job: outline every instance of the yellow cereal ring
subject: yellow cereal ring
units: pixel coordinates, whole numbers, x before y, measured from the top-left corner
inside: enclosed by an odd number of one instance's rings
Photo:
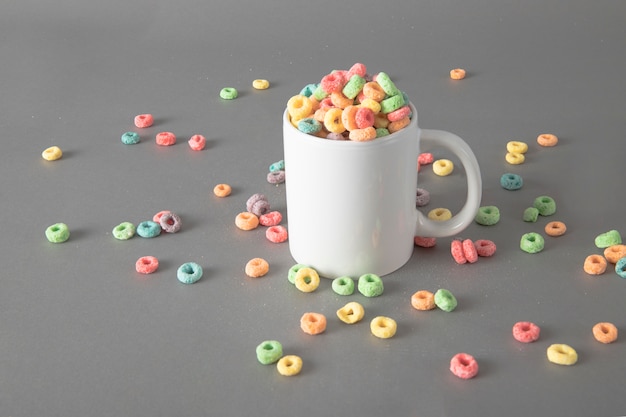
[[[427,217],[432,220],[439,221],[443,221],[448,220],[452,218],[452,214],[450,210],[446,208],[435,208],[428,213]]]
[[[292,124],[297,121],[307,117],[313,113],[313,104],[311,100],[307,97],[303,95],[297,95],[292,97],[288,100],[287,107],[289,113],[292,119]]]
[[[370,109],[374,114],[378,114],[380,112],[381,108],[381,107],[380,103],[374,100],[369,98],[365,98],[365,99],[361,101],[359,106],[362,107],[366,107]]]
[[[524,154],[520,153],[507,152],[505,156],[505,160],[510,164],[515,165],[524,163],[525,159],[525,158]]]
[[[341,321],[348,324],[353,324],[359,322],[364,316],[364,309],[362,305],[357,302],[349,302],[344,306],[337,310],[336,314]]]
[[[390,122],[386,116],[386,115],[381,113],[377,113],[376,115],[375,113],[374,126],[376,128],[387,128],[390,123]]]
[[[336,107],[332,107],[327,110],[325,114],[323,123],[325,128],[330,132],[335,133],[341,133],[346,130],[343,124],[342,119],[342,109]]]
[[[523,154],[527,152],[528,150],[528,146],[526,143],[519,141],[509,141],[507,144],[506,148],[508,152],[513,153],[518,153]]]
[[[394,336],[397,330],[397,325],[396,321],[391,318],[383,316],[378,316],[373,319],[370,323],[370,327],[371,333],[375,336],[379,338],[385,339],[390,338]]]
[[[263,90],[269,88],[270,84],[268,80],[264,79],[255,79],[252,83],[253,88],[260,90]]]
[[[447,159],[440,159],[433,162],[432,166],[434,174],[441,176],[445,176],[449,175],[453,172],[454,166],[453,162]]]
[[[393,133],[400,130],[404,128],[410,124],[410,119],[408,116],[399,120],[391,122],[387,127],[390,133]]]
[[[54,161],[59,159],[62,157],[62,153],[61,149],[57,146],[53,146],[46,149],[42,152],[42,156],[45,160],[50,161]]]
[[[279,359],[277,363],[277,369],[280,374],[284,376],[293,376],[299,374],[301,371],[303,363],[301,357],[294,355],[287,355]]]
[[[320,279],[318,274],[316,270],[312,268],[308,267],[304,267],[299,269],[294,278],[294,283],[297,289],[301,291],[306,293],[315,291],[318,287],[320,283]]]
[[[549,361],[556,364],[563,365],[572,365],[576,363],[578,359],[577,353],[571,346],[564,344],[553,344],[548,347],[547,352],[547,356]]]

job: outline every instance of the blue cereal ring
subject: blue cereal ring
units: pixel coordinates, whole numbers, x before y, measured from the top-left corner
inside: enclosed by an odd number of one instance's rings
[[[319,132],[322,128],[322,124],[317,120],[313,118],[305,118],[297,122],[299,124],[297,126],[299,131],[308,134],[315,134]]]
[[[281,160],[271,164],[269,167],[269,171],[272,172],[278,171],[280,170],[284,170],[285,168],[284,160]]]
[[[299,94],[307,97],[311,97],[315,91],[318,87],[318,84],[313,84],[315,83],[311,84],[308,84],[304,87],[302,89]]]
[[[511,173],[506,173],[501,176],[500,183],[503,188],[507,190],[516,190],[520,189],[523,185],[523,180],[521,176],[517,174]]]
[[[202,277],[203,273],[202,267],[198,264],[194,262],[188,262],[183,264],[178,268],[177,273],[177,277],[180,282],[186,284],[192,284],[198,281]]]
[[[616,262],[615,266],[615,270],[618,276],[626,279],[626,257],[623,257]]]
[[[139,223],[136,228],[136,233],[140,236],[146,238],[152,238],[160,235],[162,229],[160,224],[150,220],[144,221]]]
[[[127,145],[131,145],[136,144],[140,142],[140,136],[138,133],[129,131],[122,134],[121,139],[122,143]]]

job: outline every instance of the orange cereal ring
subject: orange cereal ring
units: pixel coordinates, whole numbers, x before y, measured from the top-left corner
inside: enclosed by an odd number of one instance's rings
[[[434,295],[432,292],[425,290],[420,290],[413,294],[411,298],[411,304],[413,308],[424,311],[429,310],[436,308],[436,305],[434,299]]]
[[[376,129],[371,126],[361,129],[355,129],[349,132],[349,139],[354,141],[363,142],[372,140],[376,138]]]
[[[351,131],[359,128],[356,121],[356,114],[359,108],[353,105],[349,105],[343,109],[341,121],[346,130]]]
[[[607,262],[605,258],[600,255],[594,254],[587,257],[584,262],[583,268],[585,272],[591,275],[599,275],[604,273],[607,266]]]
[[[294,279],[294,283],[297,289],[301,291],[306,293],[315,291],[318,287],[320,283],[319,275],[315,269],[309,267],[305,267],[299,269],[296,274]]]
[[[321,333],[325,331],[327,323],[327,319],[323,314],[319,313],[311,312],[307,312],[301,317],[300,322],[300,326],[303,331],[308,334],[312,335],[316,335]]]
[[[342,120],[342,116],[343,110],[337,107],[333,107],[326,110],[323,123],[325,128],[330,132],[335,133],[341,133],[346,130],[343,124]]]
[[[384,113],[377,113],[375,117],[374,123],[374,127],[377,128],[387,128],[390,123],[390,122]]]
[[[592,331],[594,338],[598,341],[606,344],[611,343],[617,340],[618,335],[618,331],[615,325],[611,323],[607,322],[600,322],[593,326]]]
[[[363,93],[365,97],[369,98],[378,102],[382,101],[385,98],[386,94],[382,88],[377,82],[371,81],[364,84],[363,89]]]
[[[252,230],[256,228],[259,224],[259,219],[255,214],[248,212],[242,212],[237,215],[235,221],[236,226],[242,230]]]
[[[313,118],[321,123],[325,122],[324,121],[325,114],[327,111],[327,109],[319,108],[314,112],[313,117]]]
[[[622,258],[626,257],[626,245],[622,244],[616,244],[605,248],[604,252],[604,256],[608,262],[614,264]]]
[[[547,223],[544,230],[547,235],[552,236],[554,237],[563,235],[566,231],[566,226],[563,222],[557,221],[553,221],[548,223]]]
[[[313,104],[311,100],[307,97],[303,95],[298,95],[291,97],[288,101],[287,106],[288,112],[293,119],[300,120],[307,117],[313,113]]]
[[[227,184],[219,184],[215,186],[213,190],[214,194],[218,197],[225,197],[231,194],[232,190],[231,186]]]
[[[409,125],[411,119],[407,116],[399,120],[394,121],[390,123],[387,127],[390,133],[393,133],[402,129]]]
[[[466,71],[463,69],[459,68],[455,68],[450,71],[450,78],[455,80],[459,80],[464,79],[466,75]]]
[[[552,134],[540,134],[537,138],[537,143],[541,146],[547,147],[551,147],[557,145],[558,141],[558,137]]]
[[[346,97],[343,93],[339,92],[335,92],[330,94],[331,103],[332,103],[334,107],[337,107],[343,109],[349,106],[354,104],[353,100],[350,99]]]
[[[245,271],[246,275],[250,277],[255,278],[261,277],[265,275],[269,272],[269,263],[265,260],[261,258],[254,258],[249,260],[245,266]]]

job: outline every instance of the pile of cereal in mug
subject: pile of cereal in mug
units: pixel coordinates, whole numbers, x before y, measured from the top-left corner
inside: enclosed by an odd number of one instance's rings
[[[287,107],[289,118],[293,126],[304,133],[323,138],[338,140],[369,141],[398,131],[409,125],[412,115],[407,95],[398,89],[388,75],[382,71],[372,77],[367,75],[365,65],[357,62],[348,70],[335,70],[324,76],[319,83],[306,85],[301,92],[288,100]]]

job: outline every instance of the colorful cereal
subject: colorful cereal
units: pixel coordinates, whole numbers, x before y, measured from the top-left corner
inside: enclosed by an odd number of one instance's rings
[[[304,118],[310,115],[313,111],[313,102],[307,97],[303,95],[298,95],[291,97],[288,101],[287,106],[287,110],[292,119],[299,120]]]
[[[48,161],[53,161],[57,160],[61,158],[63,154],[61,149],[57,146],[51,146],[53,147],[49,147],[42,152],[42,158]]]
[[[135,235],[136,229],[135,225],[129,222],[122,222],[113,229],[112,233],[114,238],[121,240],[127,240],[131,238]]]
[[[283,351],[282,344],[275,340],[266,340],[261,343],[256,347],[256,351],[257,359],[261,364],[266,365],[272,364],[278,361],[283,355]]]
[[[259,223],[264,226],[275,226],[281,223],[282,219],[282,215],[280,212],[276,211],[272,211],[259,216]]]
[[[540,333],[540,327],[533,323],[525,321],[515,323],[512,329],[512,333],[514,338],[518,341],[524,343],[530,343],[535,341],[539,339]]]
[[[186,262],[180,266],[177,270],[177,277],[180,282],[186,284],[192,284],[200,280],[203,274],[203,270],[201,266],[194,262]]]
[[[450,70],[450,78],[454,80],[459,80],[464,79],[466,75],[466,71],[463,69],[459,68],[455,68],[455,69]]]
[[[375,117],[374,112],[370,108],[359,106],[355,114],[355,121],[358,129],[362,129],[373,126]]]
[[[437,239],[434,237],[429,237],[415,236],[414,239],[414,245],[417,246],[427,248],[434,247],[436,244]]]
[[[322,333],[326,330],[327,323],[327,319],[323,314],[314,312],[308,312],[304,313],[300,320],[300,326],[302,330],[306,333],[310,335],[316,335]]]
[[[386,94],[378,82],[367,82],[363,88],[363,92],[364,96],[377,102],[381,101],[385,98]]]
[[[70,236],[70,232],[68,226],[64,223],[57,223],[48,227],[45,231],[45,235],[48,241],[52,243],[62,243],[68,240]]]
[[[555,237],[563,235],[566,231],[567,230],[566,226],[563,222],[559,221],[554,221],[547,223],[544,229],[545,233],[550,236]]]
[[[136,233],[141,237],[148,238],[152,238],[160,235],[162,229],[159,223],[153,221],[144,221],[139,223],[136,228]]]
[[[253,88],[259,90],[264,90],[269,88],[270,86],[270,84],[268,80],[264,79],[255,79],[254,81],[253,79],[252,86]]]
[[[539,215],[544,216],[550,216],[556,212],[556,205],[555,201],[552,197],[546,196],[540,196],[535,199],[533,203],[533,207],[537,208]]]
[[[353,74],[350,78],[341,91],[342,91],[343,95],[350,99],[354,99],[361,91],[366,81],[365,79],[357,74]]]
[[[420,290],[416,292],[411,296],[411,303],[412,307],[418,310],[425,311],[434,309],[436,306],[434,299],[434,295],[432,292],[425,290]]]
[[[121,135],[121,142],[126,145],[131,145],[136,144],[140,142],[140,136],[139,134],[135,132],[129,131],[130,132],[126,132]]]
[[[478,253],[476,247],[474,243],[471,239],[465,239],[462,243],[462,247],[464,256],[468,263],[475,263],[478,259]]]
[[[248,212],[241,212],[236,216],[235,220],[235,224],[239,229],[247,231],[255,229],[259,224],[259,218],[255,214]]]
[[[379,72],[376,76],[375,81],[380,85],[381,89],[385,92],[387,96],[392,96],[396,95],[401,94],[400,90],[397,88],[387,73],[383,72]]]
[[[478,256],[487,257],[491,256],[495,253],[497,248],[494,242],[490,240],[484,239],[479,239],[474,242]]]
[[[615,245],[622,244],[622,239],[620,233],[616,230],[611,230],[598,235],[594,240],[594,242],[597,247],[603,249]]]
[[[397,324],[395,320],[389,317],[383,316],[377,316],[371,320],[370,325],[370,329],[372,334],[377,337],[382,339],[386,339],[391,338],[396,334],[397,330]]]
[[[367,297],[376,297],[381,295],[384,291],[384,287],[382,279],[378,275],[371,273],[367,273],[369,274],[364,274],[359,277],[357,284],[358,291],[363,295]]]
[[[384,99],[380,102],[381,108],[381,113],[387,114],[399,109],[406,104],[402,95],[403,94],[397,94],[395,95],[391,95]]]
[[[276,170],[278,171],[273,171],[268,173],[266,178],[267,182],[271,183],[272,184],[280,184],[285,182],[286,175],[284,170]]]
[[[363,319],[365,313],[362,305],[357,302],[350,302],[345,305],[339,309],[338,309],[336,313],[338,318],[343,322],[347,324],[353,324],[358,322]]]
[[[530,232],[522,235],[520,242],[520,247],[523,251],[528,253],[533,254],[540,252],[544,249],[545,244],[544,239],[540,234],[534,232]]]
[[[510,164],[514,165],[518,165],[523,163],[525,162],[525,158],[524,154],[520,153],[515,153],[507,152],[505,156],[505,160]]]
[[[548,147],[552,147],[558,144],[558,137],[552,134],[540,134],[537,138],[537,143],[541,146]]]
[[[286,169],[285,168],[285,165],[284,160],[280,160],[271,164],[269,167],[269,171],[272,172],[273,172]]]
[[[364,142],[376,139],[377,136],[376,129],[372,127],[369,127],[361,129],[355,129],[349,132],[349,139],[355,141],[360,142]]]
[[[528,146],[526,143],[519,141],[509,141],[506,146],[507,151],[511,153],[516,153],[523,154],[527,152],[528,150]]]
[[[277,369],[280,374],[284,376],[293,376],[297,375],[301,372],[303,364],[302,360],[299,356],[295,355],[286,355],[279,360],[277,364]]]
[[[314,135],[322,130],[322,125],[319,121],[311,117],[307,117],[302,119],[297,122],[297,126],[298,130],[304,133]]]
[[[333,291],[339,295],[352,295],[354,291],[355,287],[354,280],[348,276],[342,276],[336,278],[332,280],[332,287]]]
[[[458,302],[454,295],[450,291],[446,289],[438,289],[434,295],[434,300],[437,307],[444,311],[449,312],[453,311],[457,306]]]
[[[329,94],[341,91],[346,81],[344,73],[340,71],[335,71],[326,75],[321,79],[320,86],[324,92]]]
[[[583,266],[585,272],[590,275],[599,275],[603,274],[606,270],[607,266],[607,261],[602,255],[593,254],[586,257]]]
[[[170,132],[159,132],[156,136],[156,144],[160,146],[171,146],[175,144],[176,142],[176,137],[174,133]]]
[[[246,263],[244,271],[246,275],[250,277],[255,278],[261,277],[265,275],[269,272],[269,263],[265,259],[261,258],[253,258]]]
[[[616,262],[615,267],[615,271],[619,277],[624,278],[626,279],[626,257],[623,257]]]
[[[421,165],[426,165],[430,164],[434,162],[434,157],[432,153],[427,152],[425,153],[420,153],[418,157],[418,163]]]
[[[536,222],[538,218],[539,212],[538,208],[533,207],[529,207],[524,210],[523,215],[523,221],[528,222]]]
[[[451,358],[450,365],[450,371],[456,376],[462,379],[470,379],[476,376],[478,372],[479,368],[478,363],[472,355],[465,353],[458,353]]]
[[[440,159],[435,161],[434,161],[432,165],[434,173],[439,176],[445,176],[450,175],[453,171],[454,166],[453,162],[447,159]]]
[[[304,267],[297,270],[294,279],[294,283],[297,289],[303,292],[308,293],[315,291],[319,286],[320,282],[320,278],[316,270],[312,268],[308,267]]]
[[[617,245],[612,245],[604,249],[604,256],[609,263],[614,264],[618,262],[621,258],[626,257],[626,245],[620,244],[615,244]]]
[[[203,135],[197,134],[194,135],[189,138],[188,143],[188,144],[191,149],[195,151],[199,151],[203,150],[206,146],[206,139]]]
[[[171,213],[170,212],[169,210],[162,210],[164,211],[160,211],[154,215],[152,220],[157,223],[161,223],[160,222],[161,217],[167,213]]]
[[[463,249],[463,245],[462,240],[458,239],[453,239],[451,242],[450,251],[453,258],[457,264],[463,264],[467,262],[467,260],[465,257]]]
[[[566,344],[551,344],[547,349],[547,356],[549,361],[556,364],[561,365],[573,365],[577,362],[578,358],[577,352],[570,346]]]
[[[500,183],[503,188],[507,190],[516,190],[520,189],[523,185],[523,180],[521,176],[517,174],[511,173],[506,173],[501,176]]]
[[[154,124],[154,119],[152,114],[139,114],[134,117],[134,125],[138,128],[145,128],[150,127]]]
[[[308,266],[306,265],[301,264],[298,264],[294,265],[289,269],[287,277],[289,282],[292,284],[295,284],[295,278],[298,271],[303,268],[308,268]]]
[[[284,226],[280,225],[272,226],[267,228],[266,233],[266,238],[271,242],[276,243],[280,243],[285,242],[288,238],[288,234],[287,230]]]
[[[214,187],[213,192],[215,196],[222,198],[228,196],[232,193],[232,188],[230,185],[222,183],[223,184],[218,184]]]
[[[138,273],[145,274],[149,274],[153,273],[157,270],[159,266],[159,262],[157,258],[153,256],[143,256],[138,259],[135,264],[135,268]]]
[[[159,219],[159,223],[164,232],[171,233],[176,233],[181,230],[182,225],[182,221],[179,215],[175,213],[169,211],[162,214]]]
[[[246,203],[246,207],[247,211],[252,213],[256,215],[257,217],[270,211],[270,206],[266,196],[262,194],[257,193],[248,198]]]
[[[430,193],[425,189],[421,188],[417,188],[416,193],[416,205],[417,207],[421,207],[427,205],[430,201]]]
[[[606,344],[612,343],[616,341],[618,336],[618,331],[617,327],[613,324],[609,322],[600,322],[593,326],[592,331],[593,336],[598,342]]]
[[[490,226],[494,225],[498,223],[500,219],[500,212],[498,207],[494,206],[483,206],[479,208],[475,218],[476,223],[481,225]]]
[[[337,107],[329,108],[324,115],[324,120],[323,122],[325,129],[332,133],[343,133],[346,129],[343,124],[342,117],[343,113],[342,109]]]
[[[436,208],[432,210],[427,214],[428,218],[435,221],[443,221],[448,220],[452,218],[452,214],[450,210],[446,208]]]
[[[225,87],[220,90],[220,98],[227,100],[232,100],[237,98],[238,96],[238,92],[236,88],[230,87]]]

